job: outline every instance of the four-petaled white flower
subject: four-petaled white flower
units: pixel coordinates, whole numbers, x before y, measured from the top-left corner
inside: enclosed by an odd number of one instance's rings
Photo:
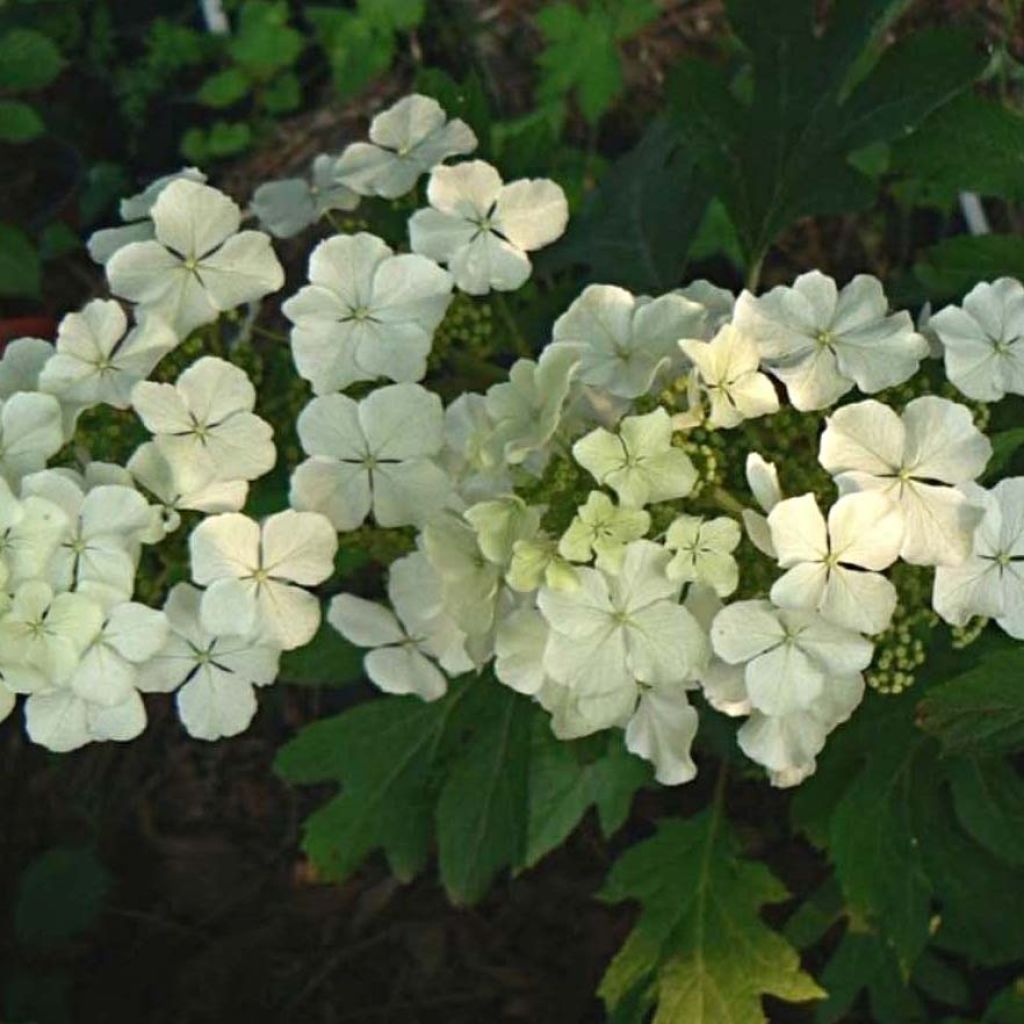
[[[388,527],[421,523],[444,505],[450,492],[450,482],[434,459],[440,452],[443,441],[443,413],[439,397],[416,384],[404,383],[380,388],[359,402],[340,394],[326,395],[313,399],[299,416],[297,427],[303,450],[311,457],[298,466],[291,478],[291,504],[296,508],[324,513],[339,532],[357,528],[372,510],[377,525]]]
[[[305,178],[293,178],[263,183],[253,193],[251,208],[263,228],[278,238],[291,238],[316,222],[327,213],[334,210],[351,211],[359,205],[360,195],[336,179],[337,158],[323,153],[315,157],[312,163],[309,181]]]
[[[131,394],[132,406],[148,430],[154,435],[155,443],[171,464],[183,472],[219,481],[256,479],[271,470],[276,458],[272,426],[252,412],[256,399],[255,389],[244,370],[216,357],[206,356],[197,360],[181,374],[174,385],[143,381],[134,387]]]
[[[289,650],[307,644],[316,633],[321,618],[319,598],[302,588],[317,585],[331,576],[338,538],[328,519],[316,513],[289,510],[270,516],[261,524],[237,512],[211,516],[198,525],[189,538],[193,581],[208,588],[202,596],[201,624],[211,634],[227,636],[251,635],[263,644]]]
[[[505,185],[493,166],[478,160],[434,169],[428,188],[430,207],[417,211],[408,222],[412,250],[448,266],[459,289],[470,294],[485,294],[491,290],[506,291],[518,289],[529,277],[533,267],[526,253],[548,245],[564,232],[568,218],[568,206],[563,190],[548,179],[524,179]]]
[[[697,473],[690,459],[681,449],[672,446],[672,422],[664,408],[659,407],[649,414],[625,417],[619,425],[618,434],[599,427],[577,441],[572,448],[573,458],[602,485],[612,488],[624,506],[640,508],[646,505],[687,496],[697,480]]]
[[[862,391],[870,394],[910,379],[929,350],[926,340],[916,332],[908,312],[891,313],[879,280],[868,275],[858,275],[840,291],[832,278],[815,271],[799,276],[791,287],[779,286],[757,298],[745,291],[737,301],[733,322],[740,331],[754,339],[769,371],[785,383],[792,404],[801,411],[828,408],[855,385]]]
[[[616,506],[606,493],[591,490],[585,503],[579,506],[575,516],[560,540],[558,550],[564,559],[577,562],[587,562],[594,556],[598,567],[614,571],[619,567],[627,544],[644,537],[650,526],[650,514],[641,509]]]
[[[280,289],[285,277],[266,234],[252,230],[240,231],[241,214],[237,205],[220,191],[181,177],[164,187],[151,210],[156,239],[129,243],[116,251],[107,263],[107,275],[112,293],[137,303],[141,313],[159,315],[183,338],[198,326],[215,321],[221,313]]]
[[[984,509],[984,516],[974,534],[973,552],[966,561],[956,567],[940,567],[936,570],[933,591],[933,608],[944,620],[954,625],[964,626],[972,616],[993,617],[1001,628],[1016,639],[1024,639],[1024,477],[1002,479],[989,493],[972,484],[965,487],[972,500]]]
[[[973,532],[983,513],[957,487],[973,480],[981,473],[992,452],[989,440],[975,427],[969,409],[943,398],[927,396],[910,401],[901,416],[889,407],[872,399],[843,407],[829,417],[820,444],[819,458],[823,467],[834,476],[841,493],[870,490],[886,493],[898,506],[904,516],[904,536],[899,557],[916,565],[955,565],[964,561],[971,551]]]
[[[439,578],[422,554],[415,553],[393,562],[389,572],[388,596],[394,612],[375,603],[347,594],[338,595],[331,602],[327,617],[329,623],[356,646],[374,648],[365,658],[366,674],[382,691],[394,694],[415,694],[428,701],[438,699],[447,691],[447,679],[434,662],[438,661],[447,673],[455,675],[471,670],[472,664],[464,650],[464,636],[451,618],[444,613]]]
[[[49,501],[29,494],[19,501],[7,483],[0,478],[0,592],[12,590],[26,580],[44,575],[68,525],[67,519],[61,508]]]
[[[639,540],[627,546],[619,571],[613,575],[598,569],[578,569],[579,585],[575,590],[540,589],[537,603],[551,630],[544,656],[544,668],[551,677],[571,690],[578,710],[594,731],[615,724],[624,724],[634,712],[641,684],[670,691],[685,687],[708,658],[707,637],[691,614],[678,601],[681,584],[669,580],[665,572],[671,554],[651,541]]]
[[[879,573],[897,560],[903,541],[904,518],[888,496],[873,490],[843,495],[829,510],[827,524],[812,493],[784,500],[775,505],[768,517],[774,550],[780,566],[788,571],[771,586],[771,600],[779,607],[817,609],[824,618],[841,626],[870,635],[882,632],[889,624],[898,599],[894,585]]]
[[[187,583],[180,583],[171,588],[163,610],[171,632],[167,641],[140,670],[138,686],[145,692],[177,692],[176,701],[179,717],[189,734],[197,739],[212,740],[237,735],[249,726],[258,708],[254,688],[272,684],[277,677],[280,649],[264,639],[245,635],[215,635],[203,626],[200,616],[202,592]]]
[[[739,583],[739,570],[733,554],[741,539],[741,530],[738,521],[723,516],[708,520],[698,516],[683,515],[674,520],[666,532],[665,546],[676,553],[667,567],[668,578],[685,583],[700,583],[711,587],[719,597],[725,597],[734,592]]]
[[[1006,393],[1024,394],[1024,287],[1019,281],[1004,277],[993,282],[977,284],[963,299],[962,307],[949,306],[932,315],[928,321],[928,328],[936,334],[942,345],[947,378],[966,396],[983,401],[999,401]]]
[[[104,403],[123,410],[130,405],[131,391],[135,384],[146,379],[160,360],[177,346],[178,339],[174,331],[157,316],[148,316],[129,333],[127,318],[120,304],[111,300],[93,300],[78,313],[71,313],[64,317],[59,327],[55,352],[42,369],[39,378],[39,389],[57,396],[60,400],[88,407]]]
[[[678,339],[695,336],[706,318],[704,307],[677,294],[668,294],[655,299],[638,299],[625,289],[607,285],[589,285],[555,323],[552,336],[554,342],[573,345],[580,354],[578,378],[582,383],[596,387],[623,398],[636,398],[649,390],[659,370],[666,368],[678,357]]]
[[[725,324],[710,342],[687,337],[677,343],[695,365],[700,384],[707,394],[710,402],[709,425],[718,428],[733,428],[745,420],[778,412],[778,400],[772,381],[764,374],[759,372],[759,356],[757,346],[752,338],[731,324]]]
[[[745,464],[745,478],[752,494],[764,513],[768,513],[782,498],[776,466],[766,461],[759,453],[749,452]],[[743,525],[752,544],[762,553],[773,559],[776,557],[766,516],[750,508],[744,508],[742,514]]]
[[[412,190],[421,175],[449,157],[471,153],[477,147],[477,139],[471,128],[460,119],[447,120],[445,112],[435,99],[412,93],[373,118],[369,131],[370,143],[356,142],[346,147],[335,167],[335,178],[358,194],[394,199]]]
[[[766,601],[748,600],[729,605],[716,615],[711,628],[711,643],[719,658],[732,665],[744,664],[747,694],[753,708],[767,715],[784,715],[809,707],[818,699],[830,678],[856,674],[869,666],[874,646],[859,634],[829,622],[813,611],[778,609]]]
[[[683,688],[642,688],[636,709],[625,727],[625,743],[629,751],[655,765],[655,779],[663,785],[678,785],[692,780],[698,772],[691,756],[691,747],[698,728],[698,713],[691,705]]]
[[[431,260],[415,254],[396,254],[380,239],[371,234],[337,235],[320,243],[309,258],[309,284],[282,305],[283,312],[295,324],[291,332],[292,355],[299,373],[312,383],[316,395],[342,390],[354,382],[385,378],[402,382],[417,381],[424,376],[433,336],[451,301],[452,277]]]

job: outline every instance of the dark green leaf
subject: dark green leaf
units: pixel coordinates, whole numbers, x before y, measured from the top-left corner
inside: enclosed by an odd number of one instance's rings
[[[650,983],[656,988],[659,1003],[653,1024],[764,1024],[760,998],[764,992],[789,1001],[815,1000],[824,994],[800,967],[798,953],[760,920],[760,907],[786,898],[786,890],[763,865],[741,859],[737,842],[716,810],[708,810],[688,820],[663,820],[653,838],[630,848],[613,867],[601,896],[609,902],[640,901],[641,911],[638,922],[606,972],[599,991],[611,1013]]]
[[[918,722],[921,728],[939,738],[949,753],[970,753],[984,758],[1024,749],[1024,688],[1021,684],[1021,674],[1024,669],[1024,646],[1009,640],[1006,645],[989,652],[976,667],[931,690],[918,707]]]
[[[690,247],[703,218],[711,190],[697,173],[693,151],[677,130],[665,120],[655,120],[637,147],[611,166],[562,241],[537,263],[542,267],[560,267],[577,263],[588,266],[589,278],[638,290],[665,291],[680,283]]]
[[[419,25],[423,19],[425,12],[426,0],[359,0],[358,6],[362,14],[385,30],[392,31],[407,31]]]
[[[395,48],[394,33],[384,30],[372,20],[352,11],[323,6],[313,6],[306,9],[306,16],[314,28],[319,44],[324,51],[330,65],[335,86],[341,96],[346,97],[358,91],[376,76],[389,67]]]
[[[932,999],[948,1006],[963,1008],[971,1004],[971,994],[970,989],[959,970],[943,958],[926,950],[915,965],[911,980],[913,984]]]
[[[926,287],[931,300],[958,299],[980,281],[991,280],[1001,276],[1024,277],[1024,238],[1010,235],[995,235],[973,236],[964,235],[950,238],[924,250],[914,267],[914,273]]]
[[[1024,781],[1009,762],[997,759],[982,760],[963,758],[952,762],[949,767],[954,805],[960,822],[971,836],[991,853],[1009,865],[1024,866]]]
[[[248,94],[252,84],[250,79],[241,67],[232,67],[210,76],[201,83],[196,95],[199,102],[216,109],[228,107],[236,103]]]
[[[280,678],[282,682],[322,686],[342,686],[356,681],[363,677],[363,651],[350,643],[325,621],[321,625],[314,639],[307,645],[285,653],[282,657],[280,667]]]
[[[528,868],[563,843],[591,806],[596,806],[603,833],[608,838],[621,827],[627,817],[635,791],[651,780],[649,765],[627,752],[620,733],[616,732],[595,739],[601,749],[595,754],[590,741],[571,743],[555,739],[545,718],[538,718],[535,726],[530,761],[529,819],[524,863]]]
[[[261,94],[262,103],[265,110],[269,113],[276,116],[291,112],[300,106],[302,99],[301,85],[297,76],[292,72],[288,71],[274,77],[264,88]]]
[[[1024,199],[1024,117],[1007,105],[975,95],[964,95],[933,114],[922,124],[921,130],[893,148],[893,168],[910,178],[925,178],[931,187],[955,192],[965,190],[1012,199]]]
[[[1024,985],[1019,981],[996,995],[985,1011],[982,1020],[982,1024],[1024,1024]]]
[[[41,280],[41,269],[39,255],[31,240],[17,228],[8,224],[0,223],[0,295],[34,297],[39,296]]]
[[[22,102],[13,100],[0,100],[0,142],[22,143],[37,137],[44,132],[45,126],[41,118],[34,108]]]
[[[853,150],[903,134],[969,84],[984,68],[984,57],[971,37],[946,29],[913,33],[886,53],[871,72],[849,92],[850,77],[863,66],[865,50],[900,0],[844,0],[834,5],[826,31],[815,35],[810,0],[784,0],[768,6],[759,0],[732,0],[728,9],[734,29],[752,54],[753,91],[748,103],[735,99],[729,81],[716,69],[695,61],[683,62],[671,85],[672,102],[679,122],[695,146],[705,175],[714,182],[739,234],[749,266],[756,266],[779,233],[798,217],[860,208],[872,202],[875,192],[870,180],[852,167],[847,158]]]
[[[46,261],[55,259],[74,251],[82,246],[82,242],[78,234],[62,221],[57,221],[47,225],[39,235],[39,254],[41,260]]]
[[[487,96],[480,79],[475,70],[459,83],[440,68],[424,67],[418,70],[415,81],[416,92],[436,99],[445,110],[449,118],[461,118],[474,130],[485,156],[489,153],[489,137],[491,129],[491,113]],[[503,173],[510,178],[515,176],[502,164]]]
[[[59,74],[64,63],[59,51],[52,41],[43,33],[30,29],[14,28],[0,36],[0,90],[19,91],[30,91],[45,87]]]
[[[18,941],[23,945],[35,947],[53,946],[73,938],[90,928],[98,918],[110,886],[110,876],[91,847],[55,847],[42,854],[27,867],[19,881],[14,910],[14,928]]]
[[[437,808],[437,826],[441,879],[450,898],[458,905],[479,901],[499,869],[521,864],[526,845],[531,723],[530,702],[508,688],[492,683],[475,687],[460,714],[472,727],[472,734],[447,775]]]
[[[992,443],[992,455],[986,467],[984,478],[987,482],[995,482],[1009,466],[1014,456],[1024,444],[1024,427],[1017,427],[991,434],[990,439]]]
[[[829,877],[811,896],[807,898],[787,921],[783,933],[786,939],[799,950],[807,949],[821,940],[829,929],[840,919],[843,908],[842,894],[834,877]]]

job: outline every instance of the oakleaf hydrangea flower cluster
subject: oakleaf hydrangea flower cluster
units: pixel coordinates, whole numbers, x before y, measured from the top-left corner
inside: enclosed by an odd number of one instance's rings
[[[437,701],[452,677],[475,671],[538,702],[563,740],[614,728],[667,786],[695,777],[691,748],[704,714],[739,717],[738,745],[778,785],[794,785],[811,773],[828,736],[861,702],[878,643],[907,599],[899,585],[901,564],[932,575],[934,613],[958,628],[982,615],[1024,640],[1024,480],[981,483],[993,448],[981,429],[985,403],[1024,392],[1024,286],[1007,279],[981,285],[928,322],[947,380],[908,312],[892,311],[878,280],[861,274],[843,287],[817,270],[764,293],[732,295],[702,280],[657,297],[591,284],[487,390],[442,398],[435,390],[435,341],[455,301],[500,302],[532,277],[531,254],[558,240],[568,222],[566,195],[550,180],[503,181],[495,167],[474,158],[475,134],[425,96],[408,96],[372,120],[368,141],[314,159],[310,177],[260,185],[247,212],[188,167],[121,205],[125,225],[96,234],[89,250],[105,267],[113,299],[96,299],[63,320],[55,346],[32,338],[13,342],[0,362],[0,718],[23,696],[28,736],[54,750],[137,736],[146,724],[145,693],[173,693],[184,728],[202,740],[237,734],[253,720],[257,689],[275,682],[281,655],[313,641],[322,621],[366,652],[366,676],[384,692]],[[282,303],[294,369],[312,391],[294,426],[303,454],[289,468],[288,508],[263,517],[251,513],[249,490],[279,462],[278,444],[250,377],[216,341],[223,316],[281,290],[285,277],[269,236],[294,237],[317,225],[305,282]],[[395,538],[384,604],[341,591],[334,579],[337,550],[370,535]],[[132,420],[140,441],[123,466],[93,459],[77,425],[102,405]],[[405,240],[339,230],[336,213],[416,194]],[[170,574],[153,608],[137,596],[145,565],[177,537],[188,571]],[[198,337],[200,355],[183,369],[175,355]],[[800,445],[780,443],[798,418]]]

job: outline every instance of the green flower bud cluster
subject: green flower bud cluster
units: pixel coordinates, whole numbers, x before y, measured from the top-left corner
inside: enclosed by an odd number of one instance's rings
[[[866,684],[882,694],[899,694],[915,683],[917,672],[925,662],[932,632],[939,623],[938,617],[931,608],[930,595],[932,583],[930,570],[898,562],[893,568],[891,578],[899,594],[899,600],[890,626],[875,638],[876,652],[872,666],[865,674]]]
[[[984,631],[990,620],[982,615],[971,618],[964,626],[951,626],[952,645],[955,650],[962,650],[974,643]]]
[[[64,449],[69,459],[65,464],[74,464],[97,460],[124,465],[138,446],[149,439],[149,435],[131,409],[122,410],[106,405],[99,405],[82,412],[76,431],[77,444]]]
[[[551,536],[560,537],[569,526],[576,514],[579,506],[584,504],[591,490],[598,489],[595,481],[569,454],[556,456],[550,459],[540,479],[516,488],[516,492],[530,505],[545,505],[546,509],[541,521],[542,526]]]
[[[256,412],[275,426],[275,440],[278,450],[278,461],[292,468],[305,458],[299,444],[296,425],[299,414],[309,401],[309,385],[295,373],[290,346],[271,340],[260,339],[257,344],[240,345],[232,355],[232,361],[246,370],[257,391],[258,397]]]
[[[389,565],[399,558],[415,550],[416,531],[412,527],[405,528],[383,529],[370,525],[365,525],[357,529],[341,534],[339,538],[339,552],[351,550],[365,554],[370,562],[379,565]]]
[[[434,335],[433,346],[428,362],[428,372],[438,369],[453,352],[470,352],[482,358],[492,357],[495,350],[494,312],[490,303],[476,300],[462,292],[457,292],[448,308],[445,316]]]

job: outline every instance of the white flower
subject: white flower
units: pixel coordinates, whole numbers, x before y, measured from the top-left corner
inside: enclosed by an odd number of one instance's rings
[[[735,304],[735,296],[729,291],[719,287],[704,279],[699,279],[682,288],[676,289],[675,293],[702,306],[704,311],[704,319],[700,330],[690,336],[708,339],[714,336],[720,328],[731,320]]]
[[[39,390],[51,393],[63,401],[88,406],[104,403],[120,409],[129,407],[132,386],[148,377],[159,361],[178,344],[178,338],[168,325],[155,316],[146,317],[140,325],[127,333],[128,320],[120,304],[111,300],[93,300],[78,313],[71,313],[64,317],[59,327],[55,353],[42,368],[39,379]]]
[[[618,507],[604,492],[590,491],[585,503],[577,508],[576,514],[560,541],[558,549],[563,558],[584,563],[594,556],[599,567],[614,571],[619,567],[627,544],[644,537],[650,526],[650,514],[641,509]]]
[[[315,634],[321,620],[319,599],[302,588],[317,585],[331,576],[338,537],[329,521],[320,514],[287,510],[269,517],[261,525],[240,513],[225,513],[205,519],[190,535],[192,579],[207,588],[202,598],[201,615],[202,627],[217,636],[255,635],[259,642],[288,650],[307,644]]]
[[[775,505],[783,499],[775,465],[766,461],[759,453],[752,452],[747,455],[745,466],[745,475],[748,486],[758,504],[764,512],[770,512]],[[742,520],[748,537],[757,549],[772,559],[776,557],[766,516],[751,509],[743,509]]]
[[[54,752],[66,752],[77,749],[91,742],[102,741],[127,742],[137,737],[144,730],[146,722],[145,708],[139,695],[134,691],[119,704],[108,706],[83,700],[69,686],[31,694],[25,702],[25,727],[30,740]]]
[[[551,677],[572,690],[580,713],[595,730],[628,720],[635,710],[640,684],[672,690],[683,687],[707,660],[708,640],[691,614],[677,602],[681,585],[668,579],[665,572],[670,556],[662,547],[642,539],[627,546],[619,572],[614,575],[597,569],[579,568],[579,588],[570,591],[541,588],[537,602],[551,630],[544,656],[544,668]]]
[[[22,500],[17,499],[8,485],[0,478],[0,592],[12,589],[25,580],[44,575],[48,565],[68,525],[67,519],[60,507],[30,494]]]
[[[601,484],[613,488],[624,506],[639,508],[645,505],[687,496],[697,479],[697,472],[686,453],[672,445],[672,422],[664,408],[660,407],[645,415],[625,417],[619,425],[619,432],[615,434],[599,427],[577,441],[571,450],[575,460]]]
[[[556,589],[574,589],[578,584],[575,569],[563,558],[558,555],[556,540],[542,531],[532,538],[516,540],[513,545],[512,556],[506,572],[506,582],[517,593],[531,593],[544,583]]]
[[[679,342],[679,347],[693,362],[699,375],[699,379],[710,400],[709,425],[718,428],[729,428],[737,426],[744,420],[778,412],[778,399],[773,385],[767,376],[759,372],[759,358],[757,346],[751,336],[743,333],[731,324],[725,324],[709,343],[687,337]]]
[[[698,728],[698,716],[696,710],[691,706],[684,689],[641,689],[638,706],[624,729],[627,749],[655,765],[655,779],[663,785],[678,785],[692,780],[698,774],[691,755],[691,747]]]
[[[972,500],[984,509],[984,515],[974,534],[973,550],[966,562],[954,567],[940,567],[936,570],[932,600],[934,609],[946,622],[963,627],[972,616],[994,617],[999,626],[1015,639],[1024,639],[1024,477],[1003,479],[989,492],[968,484],[967,491]]]
[[[753,708],[767,715],[782,715],[810,707],[820,696],[829,677],[856,675],[870,664],[873,648],[871,643],[856,633],[828,622],[813,611],[778,609],[765,601],[747,600],[729,605],[716,615],[711,628],[711,640],[716,654],[727,663],[734,665],[744,664],[747,693]]]
[[[135,482],[157,498],[159,503],[164,533],[174,532],[180,524],[179,510],[190,510],[215,513],[241,510],[245,503],[249,485],[243,480],[218,481],[214,469],[206,460],[193,461],[183,458],[172,463],[155,442],[145,442],[130,457],[127,467]]]
[[[428,701],[440,698],[447,691],[447,679],[431,659],[438,659],[451,674],[468,671],[472,666],[464,651],[464,637],[439,606],[440,582],[430,565],[420,553],[414,553],[393,563],[390,570],[388,593],[394,612],[375,603],[347,594],[338,595],[331,602],[327,617],[331,625],[356,646],[375,648],[365,658],[366,674],[382,691],[393,694],[414,694]],[[427,584],[427,595],[433,588],[432,615],[425,616],[420,585]]]
[[[129,243],[150,240],[154,238],[154,226],[150,216],[152,208],[160,194],[173,180],[185,179],[199,183],[206,183],[206,176],[195,167],[186,167],[177,172],[156,179],[140,193],[121,199],[119,211],[124,226],[98,230],[91,235],[87,244],[88,253],[96,263],[106,264],[115,252]]]
[[[59,451],[64,443],[61,407],[56,398],[51,395],[34,392],[19,392],[0,402],[0,477],[15,485],[26,475],[43,469],[49,459]]]
[[[323,395],[310,402],[298,417],[297,429],[303,449],[311,457],[297,467],[291,478],[291,504],[296,508],[324,513],[339,532],[357,528],[372,510],[377,525],[388,527],[420,523],[443,506],[451,490],[447,476],[432,458],[439,454],[443,440],[443,413],[439,397],[416,384],[404,383],[380,388],[358,403],[344,394]]]
[[[284,303],[282,310],[294,324],[291,335],[292,354],[299,373],[312,383],[317,395],[342,390],[355,382],[383,377],[397,381],[417,381],[425,375],[433,334],[443,318],[451,299],[452,277],[430,260],[414,254],[395,255],[382,240],[366,232],[353,235],[338,235],[320,242],[309,259],[309,284]]]
[[[613,395],[634,399],[649,390],[658,371],[669,365],[678,352],[679,339],[693,336],[699,331],[705,317],[705,308],[677,294],[668,294],[656,299],[637,299],[625,289],[607,285],[589,285],[555,323],[552,336],[554,342],[574,345],[580,353],[578,378],[582,383],[604,389]]]
[[[254,687],[271,685],[277,677],[280,650],[264,640],[240,635],[214,635],[203,626],[200,617],[202,593],[187,583],[178,583],[171,590],[163,609],[171,631],[167,642],[140,671],[139,687],[146,692],[170,692],[179,688],[176,700],[179,717],[190,735],[198,739],[213,740],[239,734],[250,724],[257,707]]]
[[[481,553],[490,561],[507,568],[512,559],[514,547],[518,541],[535,539],[539,530],[543,508],[527,505],[519,496],[508,495],[478,503],[464,511],[463,517],[474,530]]]
[[[698,516],[683,515],[675,519],[668,529],[665,538],[665,546],[676,553],[667,568],[668,578],[685,583],[702,583],[712,588],[720,598],[735,592],[739,579],[738,565],[732,554],[741,539],[740,525],[734,520],[724,516],[706,520]]]
[[[537,608],[529,606],[516,609],[502,619],[498,626],[495,641],[495,674],[501,682],[520,693],[530,696],[536,696],[549,680],[543,664],[544,654],[550,632],[547,621]]]
[[[35,338],[19,338],[8,343],[0,356],[0,400],[6,399],[18,392],[35,392],[40,390],[39,381],[42,369],[55,353],[54,347],[50,342]],[[61,420],[65,443],[73,438],[82,406],[75,403],[59,400],[61,407]]]
[[[998,401],[1007,393],[1024,394],[1024,287],[1017,280],[1003,277],[994,282],[977,284],[964,298],[962,308],[950,305],[929,318],[928,325],[942,343],[947,377],[966,396],[983,401]]]
[[[46,470],[28,477],[23,481],[22,492],[26,497],[33,495],[57,506],[64,514],[65,524],[59,545],[50,559],[45,576],[59,590],[75,589],[90,596],[105,608],[129,599],[132,595],[140,545],[153,525],[151,511],[146,499],[132,488],[116,484],[99,484],[85,492],[86,483],[66,471]]]
[[[71,678],[85,650],[99,632],[103,621],[103,613],[99,605],[82,593],[55,593],[48,584],[40,580],[30,580],[21,584],[15,592],[10,607],[0,620],[0,666],[7,689],[21,693],[36,693],[64,684]]]
[[[204,356],[182,372],[175,385],[143,381],[134,386],[131,395],[132,405],[145,426],[154,435],[156,445],[172,465],[182,472],[219,481],[255,479],[272,469],[276,458],[272,426],[252,412],[256,399],[256,390],[243,370],[217,357]]]
[[[503,458],[497,459],[493,454],[495,425],[487,411],[487,400],[484,395],[468,392],[462,394],[444,410],[444,446],[440,461],[451,479],[456,492],[463,502],[470,503],[508,493],[513,485],[509,468]]]
[[[845,494],[829,509],[827,525],[812,493],[778,502],[767,517],[778,564],[788,571],[772,585],[770,598],[779,607],[815,609],[832,623],[870,635],[880,633],[888,626],[897,603],[897,593],[891,582],[878,573],[896,561],[903,541],[903,516],[887,495],[873,491]]]
[[[113,254],[106,267],[112,293],[137,303],[141,313],[159,315],[183,338],[196,327],[215,321],[220,314],[281,288],[285,277],[272,248],[268,236],[258,231],[239,231],[241,215],[237,204],[217,190],[187,179],[176,179],[162,190],[151,211],[156,239],[129,243]]]
[[[780,715],[767,715],[755,710],[741,727],[737,737],[739,745],[747,756],[767,769],[774,786],[794,786],[815,771],[815,758],[823,748],[828,734],[838,725],[849,717],[862,700],[864,689],[864,679],[858,672],[850,675],[827,678],[819,695],[809,706]]]
[[[928,351],[927,342],[916,332],[908,312],[888,314],[888,304],[878,279],[859,274],[839,292],[833,279],[816,271],[798,276],[792,287],[780,286],[758,298],[745,291],[737,301],[733,322],[740,331],[754,339],[771,372],[785,383],[792,404],[801,411],[829,407],[855,384],[862,392],[873,393],[911,378]]]
[[[251,208],[263,228],[278,238],[291,238],[319,220],[326,213],[333,210],[352,211],[359,205],[359,194],[336,180],[337,158],[324,154],[314,157],[311,168],[311,179],[295,178],[263,183],[253,193]]]
[[[540,452],[556,432],[578,362],[578,354],[570,346],[548,345],[537,360],[520,359],[510,368],[508,381],[492,385],[487,392],[485,409],[494,425],[491,446],[493,460],[519,464],[535,453]]]
[[[982,514],[956,486],[974,480],[982,471],[991,453],[991,443],[974,425],[968,408],[932,395],[910,401],[900,417],[890,408],[872,399],[843,407],[830,416],[820,443],[819,459],[823,467],[834,476],[841,493],[869,490],[885,492],[899,507],[904,517],[904,537],[899,557],[910,563],[921,565],[956,565],[970,554],[973,532]]]
[[[697,678],[706,699],[713,708],[730,717],[748,716],[752,710],[746,689],[744,664],[732,665],[722,660],[713,651],[704,666],[699,669]],[[688,588],[684,604],[704,631],[708,634],[715,617],[723,607],[723,603],[711,587],[697,583]]]
[[[354,143],[345,148],[335,167],[336,179],[358,193],[392,199],[411,191],[420,176],[448,157],[470,153],[476,148],[477,140],[471,128],[460,119],[446,120],[445,112],[434,99],[416,93],[401,99],[391,107],[374,117],[369,128],[370,143]]]
[[[408,222],[412,250],[449,266],[457,287],[470,294],[484,294],[492,290],[513,291],[526,282],[533,268],[526,253],[548,245],[564,232],[568,218],[568,205],[561,187],[548,179],[525,179],[505,185],[493,166],[479,160],[439,167],[432,172],[428,189],[429,208],[418,210]]]

